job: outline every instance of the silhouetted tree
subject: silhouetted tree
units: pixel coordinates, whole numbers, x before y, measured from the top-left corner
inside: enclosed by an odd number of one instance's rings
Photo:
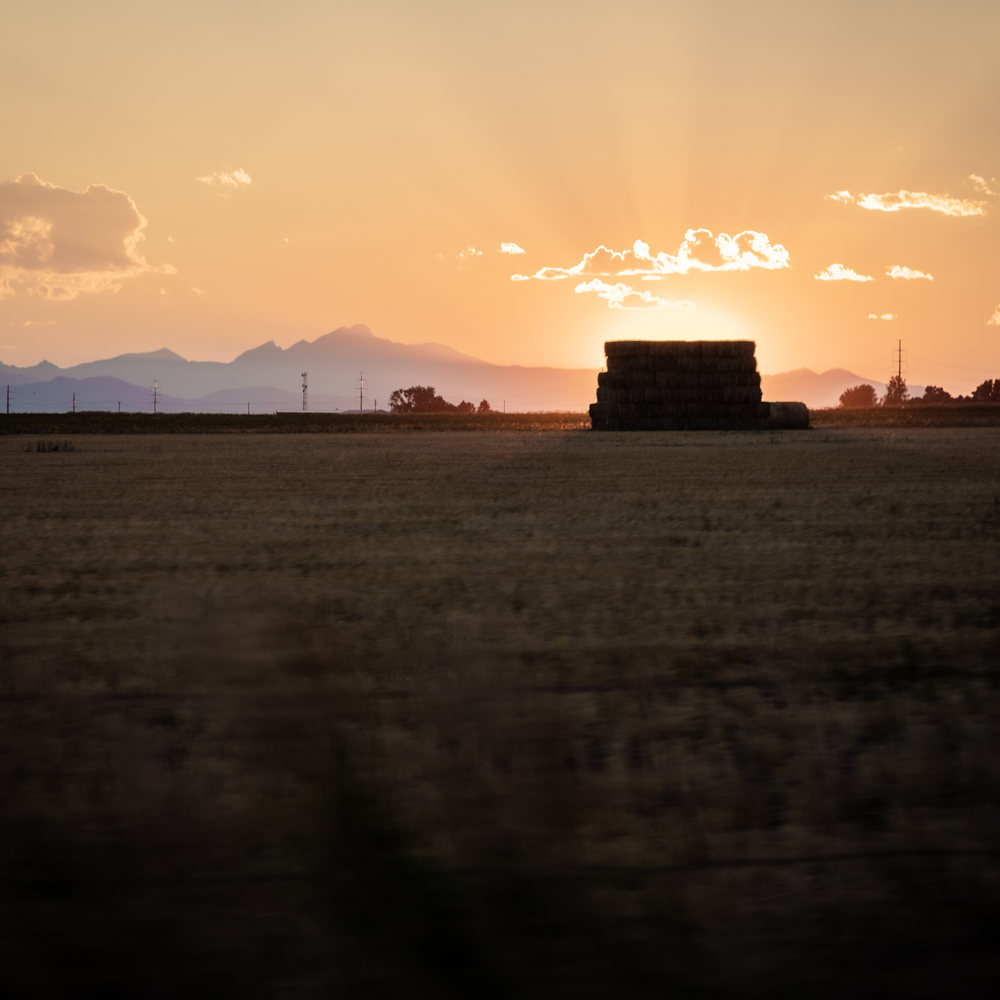
[[[469,413],[475,412],[476,408],[474,403],[463,401],[457,405],[449,403],[437,394],[434,387],[412,386],[407,389],[397,389],[391,393],[389,401],[390,411],[396,413],[444,413],[448,412]]]
[[[891,377],[886,387],[886,393],[882,400],[882,406],[901,406],[908,400],[909,396],[908,389],[904,378],[900,375],[896,375]]]
[[[942,388],[934,386],[926,386],[921,400],[926,403],[943,403],[952,401],[952,395]]]
[[[972,400],[980,402],[1000,403],[1000,379],[994,380],[987,380],[980,384],[972,393]]]
[[[865,408],[877,405],[877,396],[874,388],[866,383],[846,389],[839,397],[839,404],[841,408]]]
[[[478,407],[478,413],[488,413],[492,411],[490,405],[486,399],[483,399],[480,403]]]

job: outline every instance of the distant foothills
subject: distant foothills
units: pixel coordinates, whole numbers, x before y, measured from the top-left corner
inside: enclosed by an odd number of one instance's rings
[[[388,410],[391,393],[409,387],[433,387],[437,394],[455,405],[461,400],[487,401],[495,411],[585,411],[595,398],[597,370],[495,365],[434,342],[411,346],[375,336],[366,325],[339,328],[311,342],[303,340],[284,350],[272,341],[245,352],[229,363],[189,361],[168,349],[144,353],[132,353],[62,369],[46,361],[27,368],[0,363],[0,413],[9,393],[11,412],[65,412],[75,407],[80,410],[152,411],[155,385],[157,409],[163,412],[267,412],[302,409],[302,373],[308,373],[308,407],[317,411]],[[861,384],[870,385],[880,397],[887,385],[838,368],[819,374],[805,368],[761,378],[764,399],[801,399],[811,408],[836,406],[843,391]],[[924,387],[910,386],[910,395],[918,395]]]

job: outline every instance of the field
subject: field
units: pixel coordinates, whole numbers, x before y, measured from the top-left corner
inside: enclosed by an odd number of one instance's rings
[[[1000,983],[1000,429],[819,427],[809,432],[600,434],[527,426],[519,433],[473,434],[453,430],[340,434],[81,434],[53,424],[0,438],[0,994],[13,996],[422,997],[995,997]]]

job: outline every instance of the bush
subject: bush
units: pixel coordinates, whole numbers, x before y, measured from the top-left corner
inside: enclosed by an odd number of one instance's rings
[[[882,401],[882,406],[901,406],[905,404],[909,397],[908,389],[904,378],[899,375],[891,377],[887,385],[885,395]]]
[[[987,380],[980,384],[972,393],[972,400],[980,402],[1000,403],[1000,379],[994,380]]]
[[[939,387],[929,385],[925,388],[922,401],[926,403],[934,403],[936,404],[950,402],[954,398],[947,391]]]
[[[866,384],[862,384],[846,389],[839,398],[839,404],[841,408],[850,409],[868,408],[877,405],[877,396],[873,386]]]

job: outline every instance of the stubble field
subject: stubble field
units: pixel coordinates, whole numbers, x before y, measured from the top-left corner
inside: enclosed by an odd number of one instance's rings
[[[218,997],[411,996],[996,996],[1000,971],[1000,428],[842,428],[795,433],[600,434],[577,432],[0,437],[0,987],[10,995],[176,996],[208,985]]]

